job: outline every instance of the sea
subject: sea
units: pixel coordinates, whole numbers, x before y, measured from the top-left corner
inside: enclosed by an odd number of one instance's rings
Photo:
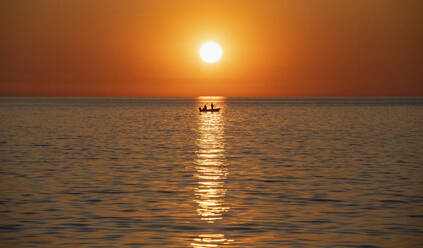
[[[423,98],[245,98],[200,97],[196,98],[0,98],[0,247],[184,247],[199,248],[222,247],[365,247],[423,247]],[[199,108],[212,103],[220,112],[199,113]]]

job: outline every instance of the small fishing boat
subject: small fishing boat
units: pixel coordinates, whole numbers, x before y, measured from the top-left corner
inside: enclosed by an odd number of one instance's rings
[[[202,112],[219,112],[220,110],[220,108],[207,109],[203,109],[200,107],[199,106],[199,111]]]

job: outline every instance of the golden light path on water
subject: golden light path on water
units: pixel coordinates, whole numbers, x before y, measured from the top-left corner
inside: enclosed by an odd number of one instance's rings
[[[198,119],[198,127],[199,137],[197,140],[197,158],[195,162],[196,170],[196,175],[198,182],[195,192],[195,196],[194,200],[197,204],[197,213],[207,225],[212,225],[216,222],[223,219],[224,213],[230,209],[225,203],[225,198],[226,192],[225,181],[228,175],[228,171],[225,162],[224,120],[222,112],[216,113],[200,113]],[[224,234],[218,233],[206,233],[200,235],[194,239],[191,245],[196,248],[209,247],[218,247],[229,244],[234,241],[225,238]],[[224,99],[219,97],[199,97],[198,102],[203,105],[213,103],[216,105],[222,104]]]

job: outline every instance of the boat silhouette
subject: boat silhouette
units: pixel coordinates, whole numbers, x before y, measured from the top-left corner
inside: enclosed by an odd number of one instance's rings
[[[220,110],[220,108],[207,109],[203,109],[200,107],[199,106],[199,111],[202,112],[219,112]]]

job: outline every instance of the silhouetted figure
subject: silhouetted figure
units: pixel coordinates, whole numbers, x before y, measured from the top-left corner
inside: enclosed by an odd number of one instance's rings
[[[203,110],[207,110],[207,106],[205,105],[204,104]]]
[[[213,110],[214,106],[212,102],[211,107],[212,111]]]

